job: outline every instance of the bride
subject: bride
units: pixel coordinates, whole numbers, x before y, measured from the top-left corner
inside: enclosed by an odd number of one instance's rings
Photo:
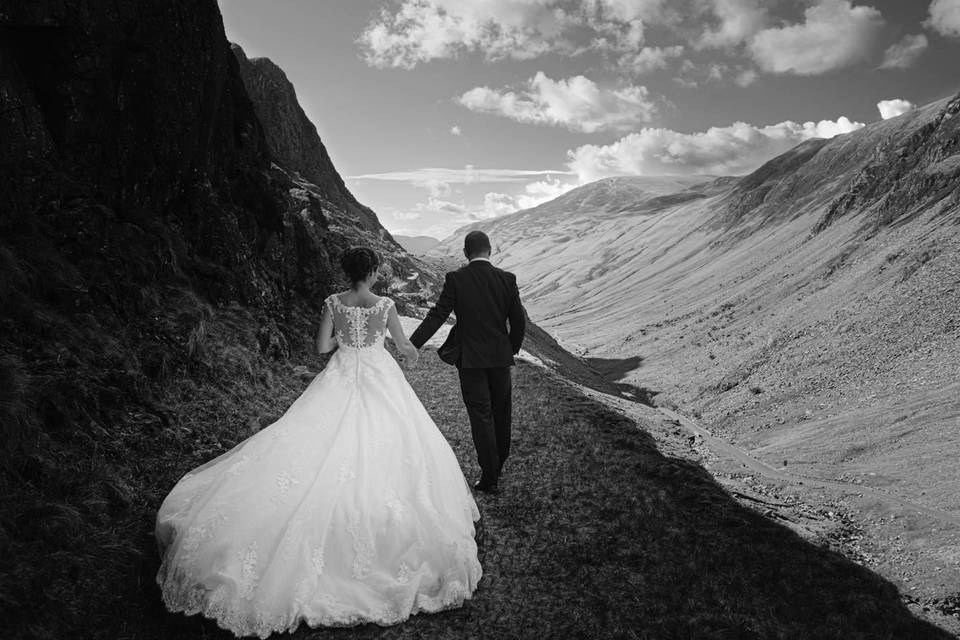
[[[318,341],[321,353],[338,348],[326,367],[276,422],[183,476],[166,497],[157,514],[156,533],[162,559],[157,579],[167,609],[191,615],[201,612],[238,636],[255,635],[264,638],[273,632],[294,630],[302,620],[310,626],[346,626],[369,622],[390,626],[415,614],[457,607],[472,596],[482,573],[473,532],[479,513],[454,453],[407,382],[400,367],[382,345],[388,330],[404,358],[416,362],[417,351],[405,336],[392,300],[372,294],[380,259],[369,247],[349,249],[340,261],[354,287],[325,301]]]

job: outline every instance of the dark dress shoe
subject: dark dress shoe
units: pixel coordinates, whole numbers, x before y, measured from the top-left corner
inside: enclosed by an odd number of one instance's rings
[[[500,492],[497,485],[488,484],[481,481],[477,481],[473,485],[474,490],[483,492],[491,494],[496,494]]]

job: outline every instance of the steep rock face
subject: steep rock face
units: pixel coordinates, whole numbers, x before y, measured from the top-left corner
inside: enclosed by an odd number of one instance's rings
[[[280,68],[267,58],[248,59],[240,46],[230,44],[259,120],[263,127],[273,165],[270,172],[283,187],[286,210],[298,213],[288,218],[287,226],[302,234],[309,228],[323,230],[305,246],[323,245],[330,248],[331,254],[335,259],[342,249],[354,245],[371,246],[384,259],[383,278],[380,285],[397,299],[402,309],[409,302],[421,302],[433,292],[439,282],[439,275],[429,266],[409,256],[381,224],[372,210],[358,202],[346,186],[330,159],[313,123],[309,121],[298,102],[294,88]],[[282,255],[296,255],[286,246]]]
[[[217,6],[209,1],[188,8],[155,1],[135,6],[73,3],[53,8],[47,3],[7,3],[0,6],[4,104],[0,134],[7,143],[0,149],[5,207],[1,223],[10,242],[35,233],[37,224],[48,228],[38,236],[90,244],[75,248],[76,257],[97,253],[97,242],[106,253],[119,253],[133,234],[149,255],[156,254],[147,281],[160,275],[189,278],[208,295],[279,309],[285,304],[282,290],[298,283],[283,280],[293,261],[307,271],[329,272],[323,252],[285,252],[270,250],[286,243],[283,198],[270,173],[269,147],[226,42]],[[136,285],[139,278],[120,271],[118,283]],[[127,298],[124,292],[112,292],[100,283],[101,296]]]
[[[313,123],[308,119],[297,99],[294,88],[281,68],[267,58],[249,59],[239,45],[231,43],[231,48],[238,62],[241,75],[265,131],[267,142],[277,163],[315,185],[337,206],[351,217],[361,222],[368,231],[389,236],[371,210],[358,202],[346,187],[341,177],[334,167]]]
[[[6,624],[10,637],[118,637],[127,633],[100,585],[115,584],[133,597],[122,605],[140,616],[158,616],[158,596],[151,584],[158,565],[151,531],[154,510],[180,474],[222,452],[279,416],[322,365],[313,346],[322,299],[344,285],[336,260],[349,244],[373,244],[385,255],[388,268],[381,288],[406,299],[426,296],[435,277],[404,253],[366,211],[348,202],[331,165],[325,186],[315,185],[277,162],[226,39],[216,1],[0,2],[0,466],[0,584]]]
[[[806,141],[739,180],[721,202],[718,221],[730,228],[754,228],[757,224],[778,223],[822,209],[821,220],[811,229],[816,234],[847,213],[871,213],[869,224],[875,229],[947,199],[945,206],[958,201],[956,186],[960,168],[955,160],[960,138],[960,125],[956,116],[960,105],[960,95],[929,104],[901,116],[872,124],[858,131],[827,140],[819,139]]]
[[[945,103],[932,118],[907,136],[893,136],[881,141],[847,188],[832,204],[814,230],[819,233],[841,216],[855,210],[870,210],[873,214],[873,229],[907,219],[931,205],[942,204],[944,211],[960,202],[960,191],[957,187],[960,173],[960,94]]]

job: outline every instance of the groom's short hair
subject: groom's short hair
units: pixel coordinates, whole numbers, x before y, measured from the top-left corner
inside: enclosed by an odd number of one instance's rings
[[[464,251],[468,259],[484,253],[491,253],[491,245],[488,236],[483,232],[475,229],[467,234],[464,241]]]

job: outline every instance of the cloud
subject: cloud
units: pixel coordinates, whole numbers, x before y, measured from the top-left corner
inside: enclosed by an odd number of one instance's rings
[[[624,54],[618,59],[618,65],[621,70],[638,75],[649,73],[656,70],[666,68],[670,59],[678,58],[683,55],[685,48],[681,45],[658,47],[653,46],[643,47],[635,52]]]
[[[644,22],[661,20],[666,0],[483,0],[404,0],[383,9],[366,27],[358,40],[368,64],[378,67],[411,68],[431,60],[455,58],[465,53],[478,52],[488,60],[533,58],[549,52],[573,55],[590,49],[607,50],[635,49],[644,39]]]
[[[731,65],[720,62],[710,62],[698,65],[688,59],[683,62],[673,80],[679,85],[685,88],[696,88],[706,82],[723,82],[732,78],[733,82],[739,86],[746,87],[756,81],[758,75],[757,70],[740,65]]]
[[[835,121],[808,122],[801,124],[789,121],[760,128],[740,121],[726,127],[715,127],[703,132],[689,134],[661,128],[645,128],[638,132],[632,133],[609,145],[584,145],[568,152],[568,167],[577,174],[581,183],[616,175],[714,174],[731,175],[752,171],[768,160],[811,138],[827,138],[858,129],[864,124],[841,117]]]
[[[435,198],[448,196],[451,192],[451,187],[449,182],[434,178],[429,178],[422,181],[413,183],[417,186],[423,187],[427,189],[431,196]]]
[[[388,214],[395,220],[400,221],[405,221],[419,219],[422,215],[421,211],[401,211],[393,208]]]
[[[460,136],[463,134],[459,125],[455,125],[450,128],[450,134],[456,136]]]
[[[466,165],[463,169],[447,168],[424,168],[413,170],[353,175],[346,178],[353,180],[373,180],[409,183],[418,186],[425,186],[432,183],[461,184],[484,183],[505,183],[526,181],[534,177],[542,176],[572,174],[570,171],[553,169],[539,170],[491,169],[478,169],[472,165]]]
[[[518,209],[525,209],[533,207],[553,199],[577,187],[579,183],[564,182],[557,178],[549,176],[546,180],[532,182],[526,185],[524,189],[525,193],[517,196],[516,201]]]
[[[924,23],[925,26],[946,37],[960,37],[960,0],[933,0],[929,7],[928,14],[928,18]]]
[[[545,180],[528,183],[524,188],[524,192],[515,196],[503,193],[493,192],[487,193],[484,198],[483,217],[491,218],[509,214],[517,211],[534,207],[551,200],[577,187],[578,183],[565,182],[553,177],[549,177]]]
[[[547,176],[546,179],[529,182],[525,185],[522,191],[514,195],[496,191],[487,192],[483,197],[482,203],[468,205],[432,197],[423,202],[416,203],[409,211],[399,211],[392,207],[387,207],[382,213],[388,214],[384,219],[391,232],[403,235],[429,235],[439,238],[444,238],[458,228],[470,223],[502,216],[543,203],[577,186],[577,183],[564,182],[553,176]],[[412,220],[418,220],[416,227],[408,226],[401,228],[397,224],[392,224],[390,220],[400,223]]]
[[[766,26],[768,19],[767,11],[760,0],[709,0],[709,12],[718,20],[719,24],[712,28],[708,27],[700,36],[695,43],[698,48],[728,48],[741,44]]]
[[[885,52],[883,61],[879,68],[884,69],[905,69],[911,67],[922,54],[927,50],[929,43],[928,38],[923,34],[916,35],[906,35],[898,42],[890,46]]]
[[[759,74],[753,69],[741,69],[736,75],[734,81],[738,86],[745,87],[749,86],[755,82]]]
[[[512,213],[518,210],[515,198],[508,194],[496,192],[487,192],[484,197],[484,202],[483,209],[485,218],[491,218],[498,217]]]
[[[880,12],[869,6],[852,6],[849,0],[819,0],[818,4],[806,8],[804,23],[766,29],[757,33],[749,43],[749,50],[757,64],[765,71],[773,73],[791,73],[801,75],[817,75],[855,64],[867,59],[872,53],[885,22]]]
[[[426,203],[417,203],[415,212],[420,213],[428,212],[458,215],[465,213],[467,209],[464,205],[430,196]]]
[[[606,130],[627,130],[639,123],[650,121],[656,111],[656,106],[646,87],[631,85],[616,89],[603,89],[586,77],[577,75],[568,79],[552,80],[539,71],[520,92],[491,89],[487,87],[477,87],[466,92],[455,100],[472,111],[498,115],[524,123],[563,126],[573,131],[589,133]]]
[[[892,99],[881,101],[876,105],[881,115],[882,119],[886,120],[906,113],[916,108],[916,105],[904,99]]]

